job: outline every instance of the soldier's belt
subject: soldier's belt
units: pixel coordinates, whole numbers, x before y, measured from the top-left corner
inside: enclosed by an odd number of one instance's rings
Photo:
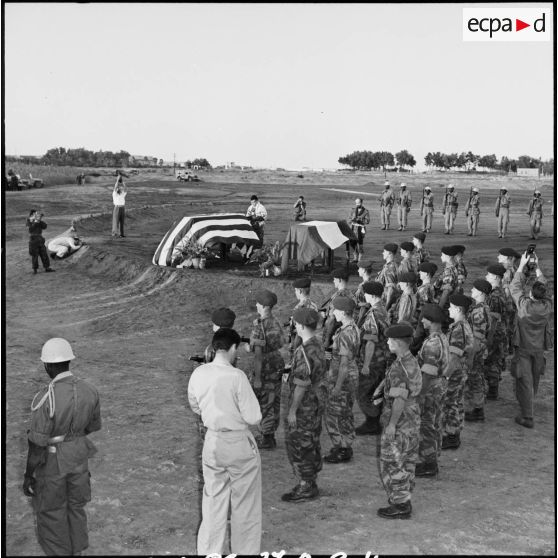
[[[48,444],[54,444],[63,442],[66,438],[66,435],[58,435],[60,436],[53,437],[48,439]]]

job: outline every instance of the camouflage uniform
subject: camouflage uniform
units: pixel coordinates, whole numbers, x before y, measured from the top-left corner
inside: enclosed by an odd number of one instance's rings
[[[443,212],[445,216],[445,227],[446,233],[451,233],[454,229],[454,224],[457,213],[458,205],[458,197],[456,192],[449,192],[449,191],[445,194]]]
[[[472,329],[475,341],[473,361],[472,365],[469,369],[465,389],[464,400],[465,412],[471,412],[476,408],[483,408],[486,390],[486,386],[483,371],[484,360],[487,354],[487,348],[486,341],[490,325],[490,316],[488,306],[484,303],[473,303],[468,313],[467,318]]]
[[[446,336],[441,332],[433,332],[426,339],[418,355],[418,359],[423,375],[423,386],[420,397],[421,420],[419,450],[419,463],[436,463],[441,451],[442,433],[442,422],[447,382],[445,378],[449,361],[449,346]],[[427,381],[426,376],[431,376]]]
[[[415,265],[417,269],[418,267],[421,263],[429,261],[430,257],[430,255],[428,251],[422,247],[420,248],[416,248],[415,246],[414,255],[416,263]]]
[[[468,219],[468,236],[476,236],[478,227],[480,212],[480,198],[478,193],[473,193],[470,197],[467,203],[465,211]]]
[[[460,434],[464,423],[464,389],[467,378],[468,367],[473,355],[474,340],[472,328],[467,320],[451,323],[447,336],[450,356],[449,365],[449,374],[443,419],[443,435],[450,435]]]
[[[498,386],[501,379],[502,373],[505,368],[505,348],[508,344],[506,337],[506,332],[508,325],[508,318],[506,313],[507,303],[503,289],[500,287],[495,287],[488,296],[487,303],[491,317],[491,334],[488,339],[488,353],[484,363],[484,375],[489,388],[492,386]]]
[[[398,230],[406,230],[407,224],[408,214],[410,210],[412,202],[410,191],[401,189],[398,193],[397,199],[398,211],[398,221],[400,229]]]
[[[380,212],[382,228],[385,229],[389,229],[390,223],[390,217],[393,205],[394,205],[394,194],[390,189],[386,189],[380,196]]]
[[[290,349],[291,357],[297,347],[301,344],[301,338],[296,333],[295,325],[291,315],[289,323],[289,331]],[[318,305],[309,298],[305,298],[298,302],[293,309],[293,314],[297,309],[304,308],[310,308],[318,312]]]
[[[506,193],[504,194],[500,194],[496,201],[495,213],[498,219],[497,225],[499,237],[505,237],[509,221],[510,199],[509,195]]]
[[[528,214],[530,218],[530,222],[531,236],[533,239],[537,239],[537,236],[540,232],[542,222],[543,212],[543,200],[539,197],[540,198],[534,197],[530,202],[527,214]]]
[[[421,202],[421,214],[423,218],[423,228],[424,232],[430,232],[432,225],[432,218],[434,210],[434,202],[433,204],[434,197],[432,193],[424,191]]]
[[[434,283],[427,283],[429,284],[419,286],[416,295],[417,304],[416,302],[415,314],[413,323],[416,324],[415,332],[413,336],[413,341],[410,348],[412,354],[416,355],[420,349],[427,335],[427,333],[420,319],[420,315],[424,304],[436,302]]]
[[[513,344],[513,337],[515,330],[515,325],[517,314],[517,310],[511,294],[510,287],[511,282],[515,274],[516,267],[512,265],[511,267],[507,267],[504,275],[502,279],[501,286],[505,294],[506,306],[506,312],[508,319],[506,337],[508,341],[505,347],[509,355],[513,355],[514,351]]]
[[[340,290],[336,290],[330,298],[325,309],[326,315],[322,332],[322,340],[323,346],[326,351],[331,350],[331,346],[334,334],[338,330],[339,324],[335,319],[333,312],[333,301],[338,297],[343,296],[341,297],[353,298],[353,293],[347,288]]]
[[[422,385],[422,378],[419,366],[416,359],[409,353],[397,358],[387,371],[384,388],[384,407],[381,418],[383,428],[389,423],[394,399],[399,396],[405,400],[405,406],[396,425],[395,435],[393,439],[387,439],[382,433],[380,445],[380,472],[383,485],[388,495],[389,504],[399,504],[410,500],[414,487],[415,465],[418,456],[419,434],[421,420],[418,399]]]
[[[372,404],[372,394],[384,378],[387,364],[391,359],[391,354],[388,348],[385,332],[389,326],[388,316],[383,303],[379,302],[375,305],[370,307],[365,317],[361,332],[362,347],[361,352],[361,358],[359,361],[359,370],[364,359],[364,355],[367,342],[374,342],[374,351],[369,368],[370,373],[367,375],[359,374],[357,399],[360,408],[366,417],[377,417],[381,411],[381,406]]]
[[[410,272],[418,273],[417,268],[417,264],[415,259],[412,255],[407,258],[403,258],[397,268],[397,278],[403,273]]]
[[[382,300],[388,309],[394,301],[394,296],[396,296],[397,286],[397,267],[394,261],[386,262],[380,271],[377,276],[376,281],[381,283],[384,287],[384,291],[382,296]]]
[[[446,264],[442,273],[442,276],[436,280],[435,284],[437,301],[440,301],[443,293],[447,292],[446,303],[445,301],[444,309],[446,312],[449,307],[449,296],[455,293],[458,285],[458,274],[457,267],[453,264]]]
[[[404,293],[397,299],[396,303],[390,308],[389,316],[390,316],[390,324],[394,324],[405,321],[414,326],[415,324],[415,317],[417,302],[416,294],[412,293],[408,294]]]
[[[316,481],[317,475],[322,466],[320,439],[325,400],[325,387],[323,383],[325,378],[326,366],[324,351],[321,343],[315,336],[305,343],[298,346],[295,351],[292,358],[292,368],[289,378],[288,388],[289,388],[288,408],[290,410],[296,386],[302,386],[306,388],[303,398],[296,412],[296,426],[291,427],[285,419],[286,444],[287,454],[295,475],[299,480],[308,481]]]
[[[358,327],[361,328],[365,317],[370,307],[370,306],[366,301],[364,295],[363,286],[366,281],[361,282],[357,288],[352,295],[352,299],[355,301],[356,305],[353,316],[353,318]]]
[[[260,428],[262,435],[273,435],[278,427],[280,419],[280,406],[281,382],[285,364],[279,349],[285,344],[285,340],[282,327],[275,317],[271,316],[264,318],[257,318],[253,323],[253,327],[250,338],[250,347],[252,352],[256,346],[262,347],[262,365],[261,372],[262,388],[254,390],[259,402],[262,416]]]
[[[468,273],[465,264],[462,259],[456,262],[457,279],[457,283],[456,292],[463,294],[463,286],[467,277]]]
[[[355,437],[354,426],[354,418],[352,410],[355,395],[358,376],[357,360],[360,347],[360,335],[358,329],[353,322],[338,329],[333,338],[331,364],[327,376],[327,399],[325,411],[325,421],[326,429],[335,448],[350,448]],[[340,368],[340,360],[343,355],[347,358],[348,373],[338,396],[333,396],[332,391],[336,384]]]

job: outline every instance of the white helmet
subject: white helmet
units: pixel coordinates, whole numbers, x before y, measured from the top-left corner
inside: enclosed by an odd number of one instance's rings
[[[51,338],[43,345],[40,360],[45,363],[55,363],[66,362],[75,359],[70,343],[66,340],[62,338]]]

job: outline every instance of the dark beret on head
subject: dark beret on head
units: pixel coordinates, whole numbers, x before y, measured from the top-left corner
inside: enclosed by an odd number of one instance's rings
[[[308,277],[301,277],[303,278],[299,278],[294,281],[293,280],[292,286],[295,288],[309,288],[311,285],[311,279]]]
[[[344,311],[348,313],[352,313],[355,307],[355,303],[353,299],[347,297],[341,296],[337,296],[333,301],[333,306],[335,309]]]
[[[444,320],[444,313],[442,309],[436,304],[430,303],[426,303],[423,307],[421,315],[424,318],[436,323],[442,323]]]
[[[466,249],[467,248],[463,245],[455,245],[453,246],[457,249],[457,253],[464,253]]]
[[[313,309],[309,308],[299,308],[294,311],[293,316],[293,320],[298,323],[304,326],[308,326],[314,329],[316,328],[319,320],[319,316],[318,312]]]
[[[398,245],[394,243],[388,243],[384,245],[383,249],[389,252],[396,253],[398,249]]]
[[[422,242],[424,242],[426,238],[426,234],[422,232],[418,232],[413,235],[413,236]]]
[[[357,266],[360,268],[368,269],[372,269],[373,265],[373,262],[370,260],[363,260],[359,262],[358,262]]]
[[[499,254],[500,254],[507,257],[519,258],[522,256],[512,248],[506,247],[499,249]]]
[[[412,338],[414,331],[411,325],[406,322],[402,322],[391,326],[386,329],[385,333],[386,337],[398,339],[403,338]]]
[[[416,283],[418,278],[417,277],[416,273],[412,272],[405,272],[400,274],[398,278],[398,282],[402,282],[415,284]]]
[[[233,328],[236,316],[236,315],[230,308],[222,307],[217,309],[212,313],[211,320],[216,326],[228,328]]]
[[[484,293],[488,295],[492,290],[492,286],[489,282],[484,279],[478,279],[473,282],[473,287],[479,291]]]
[[[458,251],[457,247],[455,246],[444,246],[440,249],[442,253],[450,256],[454,256],[457,255]]]
[[[261,305],[266,306],[273,307],[277,302],[277,296],[272,292],[268,290],[264,289],[256,293],[256,302],[260,303]]]
[[[487,267],[487,272],[500,277],[503,277],[506,271],[505,267],[503,265],[499,264],[492,264]]]
[[[435,274],[438,268],[437,265],[431,262],[424,262],[419,265],[418,270],[421,271],[429,273],[432,277]]]
[[[413,243],[409,241],[405,241],[401,243],[400,248],[407,251],[414,251],[415,247]]]
[[[374,281],[365,282],[362,287],[364,293],[381,297],[384,291],[384,287],[381,283]]]
[[[466,295],[458,294],[454,294],[449,297],[449,302],[452,304],[463,308],[466,313],[472,303],[472,299]]]
[[[332,277],[335,278],[342,279],[346,281],[348,280],[350,275],[348,271],[347,270],[343,268],[338,268],[340,269],[335,269],[332,273]]]

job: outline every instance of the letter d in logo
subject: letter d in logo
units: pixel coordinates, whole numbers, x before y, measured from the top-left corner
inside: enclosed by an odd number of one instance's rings
[[[546,15],[543,11],[542,17],[535,20],[533,25],[534,31],[544,33],[545,31],[545,15]],[[539,23],[541,23],[542,21],[542,23],[539,29]]]

